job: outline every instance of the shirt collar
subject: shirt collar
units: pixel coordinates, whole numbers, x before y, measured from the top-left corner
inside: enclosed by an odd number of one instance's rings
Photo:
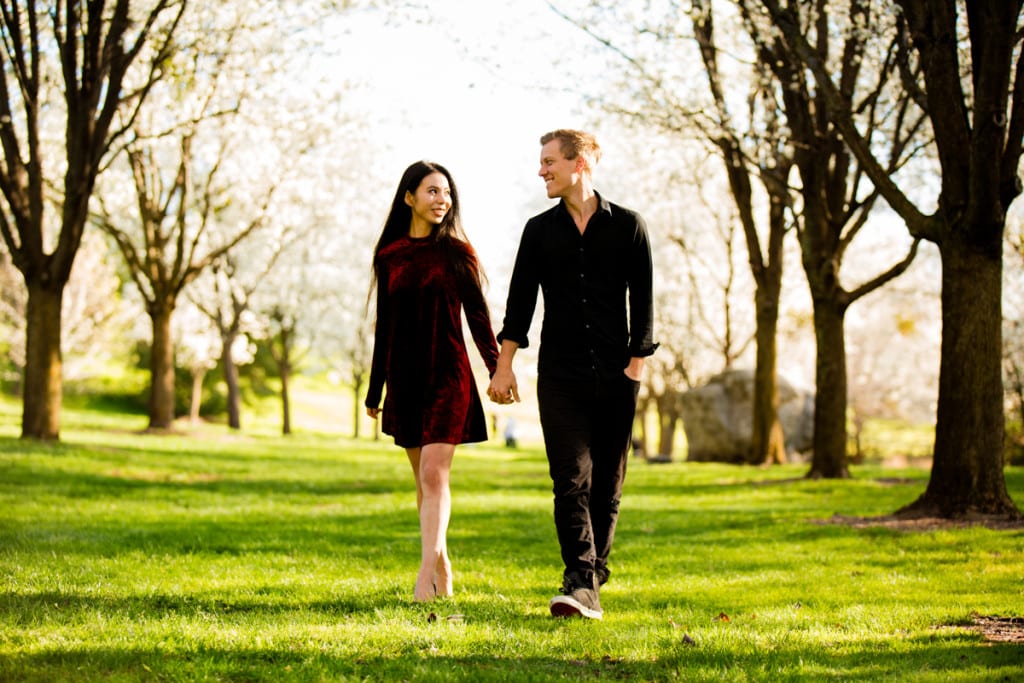
[[[604,213],[611,215],[612,211],[610,202],[606,199],[598,192],[595,189],[594,193],[598,201],[598,206],[597,213]],[[558,206],[559,211],[567,216],[568,216],[568,212],[564,199],[560,199]]]

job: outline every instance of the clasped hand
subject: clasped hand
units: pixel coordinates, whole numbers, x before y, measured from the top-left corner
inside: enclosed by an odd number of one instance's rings
[[[510,370],[506,370],[498,369],[492,378],[487,391],[487,394],[491,401],[500,404],[510,404],[520,400],[516,379],[514,373]]]

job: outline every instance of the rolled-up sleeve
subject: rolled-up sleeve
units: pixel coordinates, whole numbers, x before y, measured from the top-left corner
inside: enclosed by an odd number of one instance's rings
[[[637,223],[634,236],[628,280],[629,302],[629,357],[647,357],[654,353],[658,345],[653,339],[653,263],[645,220],[637,214]]]
[[[463,286],[465,290],[460,295],[463,309],[471,335],[490,376],[495,373],[498,354],[498,350],[485,297],[478,279],[474,278]],[[466,258],[471,261],[474,271],[478,272],[478,266],[476,253],[468,244],[464,244]]]
[[[540,267],[542,256],[538,239],[538,230],[534,221],[529,221],[524,229],[517,254],[510,282],[502,328],[496,338],[499,344],[506,339],[515,343],[521,348],[527,348],[529,344],[528,334],[535,311],[540,281]]]

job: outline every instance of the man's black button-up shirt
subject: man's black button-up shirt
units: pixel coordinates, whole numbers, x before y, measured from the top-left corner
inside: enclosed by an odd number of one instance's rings
[[[544,293],[544,311],[538,365],[539,376],[562,380],[608,378],[620,375],[631,357],[651,356],[658,345],[653,342],[652,261],[646,226],[641,215],[610,202],[598,195],[599,206],[581,235],[563,202],[530,219],[524,228],[510,284],[503,326],[497,341],[508,339],[525,349],[528,345],[528,332],[536,306],[538,287]]]

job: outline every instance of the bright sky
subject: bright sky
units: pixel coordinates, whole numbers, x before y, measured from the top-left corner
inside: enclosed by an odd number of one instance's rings
[[[492,278],[492,290],[504,284],[525,219],[549,205],[536,172],[539,167],[539,135],[554,128],[587,125],[581,96],[551,86],[559,79],[558,62],[573,58],[572,45],[586,45],[586,37],[551,12],[543,0],[435,0],[414,15],[422,20],[384,20],[381,11],[361,12],[338,17],[337,61],[329,68],[339,78],[356,78],[369,84],[359,92],[359,109],[372,112],[372,132],[380,148],[375,148],[375,170],[390,184],[381,194],[380,221],[403,169],[416,159],[430,159],[445,165],[453,174],[462,198],[464,226]]]
[[[557,65],[571,65],[575,72],[583,66],[572,46],[589,46],[589,38],[550,11],[544,0],[432,0],[427,11],[416,14],[425,21],[382,21],[380,12],[368,12],[338,19],[350,31],[338,37],[337,77],[364,80],[369,85],[359,91],[359,109],[372,112],[376,176],[387,179],[380,193],[367,193],[379,197],[378,220],[382,223],[401,172],[413,161],[427,158],[445,165],[453,174],[460,193],[464,226],[491,281],[488,290],[495,326],[499,328],[509,278],[524,221],[550,205],[539,177],[540,134],[559,127],[590,127],[581,95],[571,93],[575,84],[551,85],[564,78]],[[526,389],[523,403],[499,411],[504,419],[516,415],[522,440],[539,440],[532,391]],[[535,345],[519,361],[522,386],[533,372]],[[536,340],[539,334],[539,321],[530,336]]]

